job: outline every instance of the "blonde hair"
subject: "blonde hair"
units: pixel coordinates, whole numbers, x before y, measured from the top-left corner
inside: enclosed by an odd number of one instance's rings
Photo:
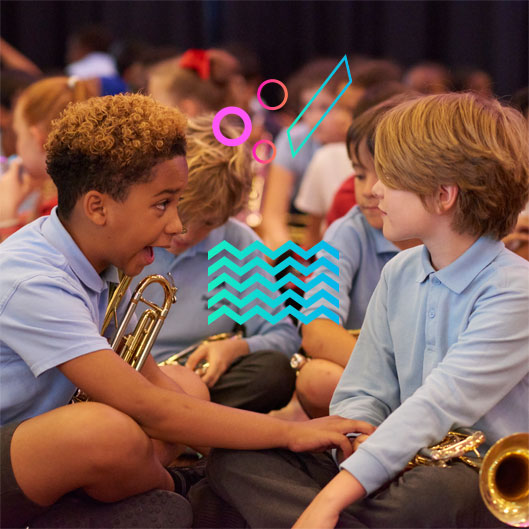
[[[215,137],[212,130],[213,113],[190,119],[188,123],[187,136],[187,160],[189,169],[188,182],[179,206],[179,211],[184,222],[188,222],[194,218],[198,218],[213,214],[217,215],[219,222],[225,223],[230,216],[236,215],[246,204],[253,176],[251,156],[247,148],[244,144],[235,147],[223,145]],[[237,127],[221,123],[221,132],[228,138],[238,138],[242,132]]]
[[[452,228],[459,233],[467,233],[478,236],[487,235],[499,240],[514,229],[518,215],[528,201],[529,172],[528,133],[526,121],[519,112],[496,101],[469,92],[433,95],[402,103],[384,115],[377,126],[375,138],[375,168],[380,180],[390,188],[407,190],[417,194],[428,208],[434,193],[442,185],[457,185],[459,190],[452,221]]]
[[[16,103],[16,111],[20,112],[23,119],[29,126],[40,125],[44,127],[47,131],[50,129],[51,123],[66,107],[70,103],[79,102],[98,95],[94,88],[94,83],[87,80],[82,80],[61,76],[43,79],[32,84],[22,92]]]

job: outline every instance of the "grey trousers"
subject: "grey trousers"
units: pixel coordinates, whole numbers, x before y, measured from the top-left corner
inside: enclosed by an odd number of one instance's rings
[[[295,372],[290,366],[290,360],[284,353],[273,351],[259,351],[238,358],[219,379],[214,387],[210,389],[211,401],[232,407],[263,413],[282,408],[288,404],[294,391],[296,377]]]
[[[241,451],[216,450],[209,457],[207,471],[210,486],[224,500],[236,508],[251,528],[290,528],[315,496],[339,471],[329,453],[304,453],[298,454],[285,450]],[[483,528],[506,527],[489,512],[480,497],[478,483],[478,472],[459,461],[446,469],[421,466],[409,471],[394,480],[386,487],[351,505],[341,513],[337,527],[358,528],[368,527],[379,528]]]

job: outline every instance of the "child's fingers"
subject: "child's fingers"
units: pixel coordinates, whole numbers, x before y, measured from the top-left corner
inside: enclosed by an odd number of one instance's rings
[[[200,361],[206,359],[208,355],[208,349],[206,345],[201,345],[189,356],[185,365],[192,370],[195,370],[197,366]]]

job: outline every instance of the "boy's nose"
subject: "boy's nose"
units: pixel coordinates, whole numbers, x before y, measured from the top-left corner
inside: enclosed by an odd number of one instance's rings
[[[382,196],[382,192],[383,188],[381,182],[380,184],[380,180],[377,179],[373,186],[372,187],[372,193],[375,197],[379,198]]]
[[[171,217],[171,218],[166,225],[166,233],[173,235],[182,233],[183,229],[183,224],[178,213],[177,209],[175,208]]]

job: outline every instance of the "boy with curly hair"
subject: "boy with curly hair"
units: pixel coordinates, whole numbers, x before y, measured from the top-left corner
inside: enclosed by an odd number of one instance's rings
[[[289,358],[299,349],[300,339],[296,329],[287,316],[274,325],[257,315],[244,323],[245,336],[205,342],[206,337],[234,331],[234,321],[225,314],[209,324],[208,317],[219,306],[228,306],[238,314],[243,314],[260,303],[256,300],[241,308],[225,300],[210,308],[209,299],[225,289],[239,295],[231,286],[225,283],[208,293],[208,284],[222,274],[232,274],[225,266],[208,276],[208,252],[224,240],[241,251],[259,239],[253,230],[233,217],[242,210],[248,199],[253,175],[251,155],[246,145],[228,146],[217,142],[212,129],[213,113],[188,120],[187,159],[189,167],[188,184],[178,208],[187,231],[173,237],[168,248],[155,249],[155,262],[144,269],[134,282],[150,274],[170,272],[178,288],[178,302],[172,308],[152,350],[153,357],[159,362],[164,361],[177,351],[192,348],[193,344],[202,342],[186,359],[186,367],[193,370],[198,368],[202,379],[209,389],[211,400],[217,403],[263,413],[284,407],[292,396],[296,376],[289,363]],[[229,138],[238,138],[241,133],[240,128],[221,123],[222,134]],[[234,261],[241,267],[258,257],[266,258],[261,252],[254,251],[246,258]],[[162,368],[171,376],[182,372],[181,366],[172,365]],[[236,280],[242,282],[254,275],[254,269],[240,277],[234,274]],[[285,307],[281,304],[273,310],[278,312]],[[266,291],[269,296],[276,297],[280,294]],[[245,296],[255,289],[250,287]]]
[[[251,527],[500,527],[480,498],[477,471],[459,460],[446,468],[422,465],[401,473],[417,452],[442,440],[449,430],[467,427],[484,431],[489,446],[502,437],[529,429],[527,409],[529,381],[527,309],[529,298],[528,262],[506,249],[500,239],[511,231],[528,198],[528,131],[523,117],[515,110],[472,93],[432,95],[402,103],[382,117],[375,134],[375,166],[379,179],[373,189],[382,213],[384,237],[395,242],[418,237],[425,244],[401,252],[386,264],[368,307],[361,333],[332,399],[331,412],[366,421],[377,427],[374,433],[356,438],[353,455],[334,461],[330,454],[295,454],[285,451],[238,452],[212,451],[208,476],[214,489],[239,510]],[[267,509],[261,509],[259,499],[267,497]]]
[[[298,450],[340,446],[349,448],[344,433],[358,428],[368,434],[373,428],[354,421],[337,418],[325,423],[295,424],[258,414],[224,407],[185,394],[186,387],[165,376],[150,356],[139,373],[121,359],[99,333],[108,297],[108,281],[117,281],[116,267],[128,275],[135,275],[154,261],[153,247],[167,247],[172,237],[183,230],[176,206],[187,181],[185,119],[181,113],[140,95],[119,95],[93,99],[68,107],[53,126],[46,146],[48,170],[58,189],[58,205],[48,217],[43,217],[23,228],[0,245],[0,326],[2,468],[1,507],[2,527],[25,527],[29,521],[70,491],[81,489],[96,501],[113,502],[153,489],[174,491],[176,482],[166,468],[174,444],[250,448],[282,446]],[[76,387],[82,388],[92,401],[67,406]],[[175,525],[190,526],[188,505]]]

